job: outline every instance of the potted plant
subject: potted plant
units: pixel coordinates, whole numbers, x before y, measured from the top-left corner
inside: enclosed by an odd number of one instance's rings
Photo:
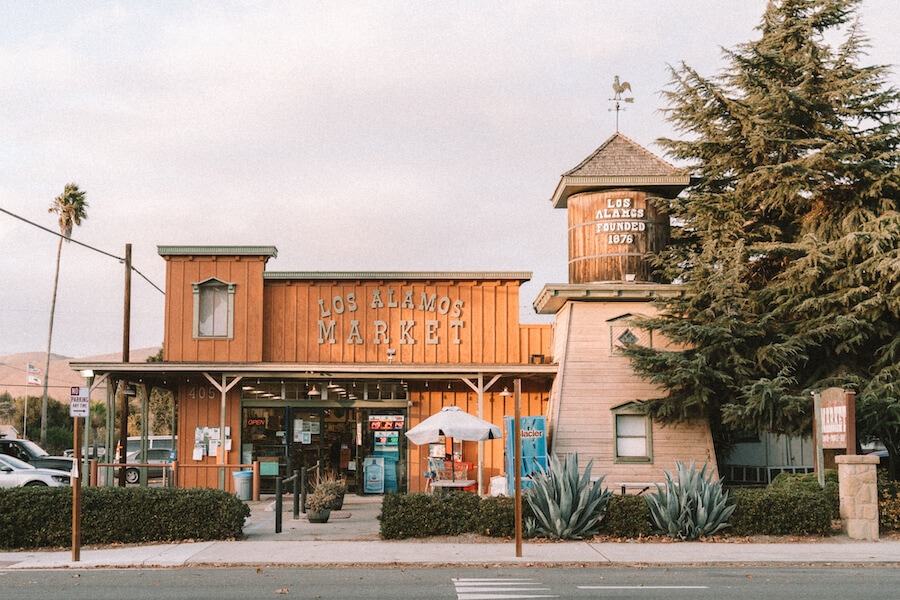
[[[321,490],[324,494],[333,495],[334,499],[329,506],[332,510],[341,510],[345,494],[347,490],[347,484],[345,479],[336,477],[332,472],[319,478],[315,487],[316,491]]]
[[[307,495],[305,504],[307,517],[310,523],[323,523],[327,522],[331,511],[331,506],[334,502],[336,498],[333,492],[327,489],[316,486],[312,493]]]

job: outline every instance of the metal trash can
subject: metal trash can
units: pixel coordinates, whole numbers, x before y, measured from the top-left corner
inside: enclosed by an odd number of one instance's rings
[[[249,470],[244,470],[242,471],[234,471],[233,473],[235,493],[240,500],[244,501],[248,501],[252,499],[252,478],[253,472]]]

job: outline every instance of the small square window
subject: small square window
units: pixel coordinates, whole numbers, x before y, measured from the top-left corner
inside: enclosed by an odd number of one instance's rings
[[[616,462],[652,462],[651,433],[651,425],[649,417],[644,413],[623,412],[614,414],[615,430],[615,454]]]

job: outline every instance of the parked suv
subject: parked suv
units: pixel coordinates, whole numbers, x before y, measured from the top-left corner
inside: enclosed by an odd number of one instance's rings
[[[37,468],[54,469],[69,472],[72,470],[74,462],[73,458],[60,456],[58,457],[51,456],[42,448],[30,440],[24,439],[20,439],[0,438],[0,454],[8,455],[23,461]]]

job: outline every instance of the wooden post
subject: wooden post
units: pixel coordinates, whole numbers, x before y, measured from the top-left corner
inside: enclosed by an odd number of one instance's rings
[[[515,389],[514,436],[513,441],[514,445],[515,493],[515,533],[516,557],[522,557],[522,501],[521,478],[521,427],[520,423],[521,415],[521,379],[515,379]]]
[[[125,472],[126,470],[124,466],[127,461],[127,446],[128,428],[127,430],[129,400],[128,389],[128,385],[126,381],[122,380],[118,383],[121,388],[122,398],[120,409],[119,438],[119,454],[117,462],[119,463],[118,482],[119,487],[126,487]]]
[[[260,489],[261,485],[260,470],[260,465],[259,460],[254,460],[252,464],[253,473],[252,488],[252,498],[254,502],[258,502],[260,499]]]
[[[72,476],[70,479],[72,488],[72,562],[80,561],[81,531],[81,480],[80,473],[82,456],[80,445],[81,429],[80,425],[81,417],[74,417],[74,460]]]
[[[819,486],[823,489],[825,484],[824,475],[824,455],[822,425],[822,405],[821,394],[818,392],[813,392],[814,406],[814,433],[813,437],[815,453],[815,469]]]
[[[125,278],[124,301],[123,335],[122,363],[130,362],[130,327],[132,248],[130,243],[125,246]],[[126,487],[124,463],[126,462],[128,432],[127,431],[128,410],[129,396],[126,392],[128,384],[126,380],[122,389],[123,394],[122,399],[119,425],[121,450],[119,460],[120,464],[118,482],[119,487]]]
[[[857,451],[856,420],[855,399],[855,391],[851,389],[844,389],[846,408],[846,417],[845,421],[846,429],[846,455],[855,455]]]

